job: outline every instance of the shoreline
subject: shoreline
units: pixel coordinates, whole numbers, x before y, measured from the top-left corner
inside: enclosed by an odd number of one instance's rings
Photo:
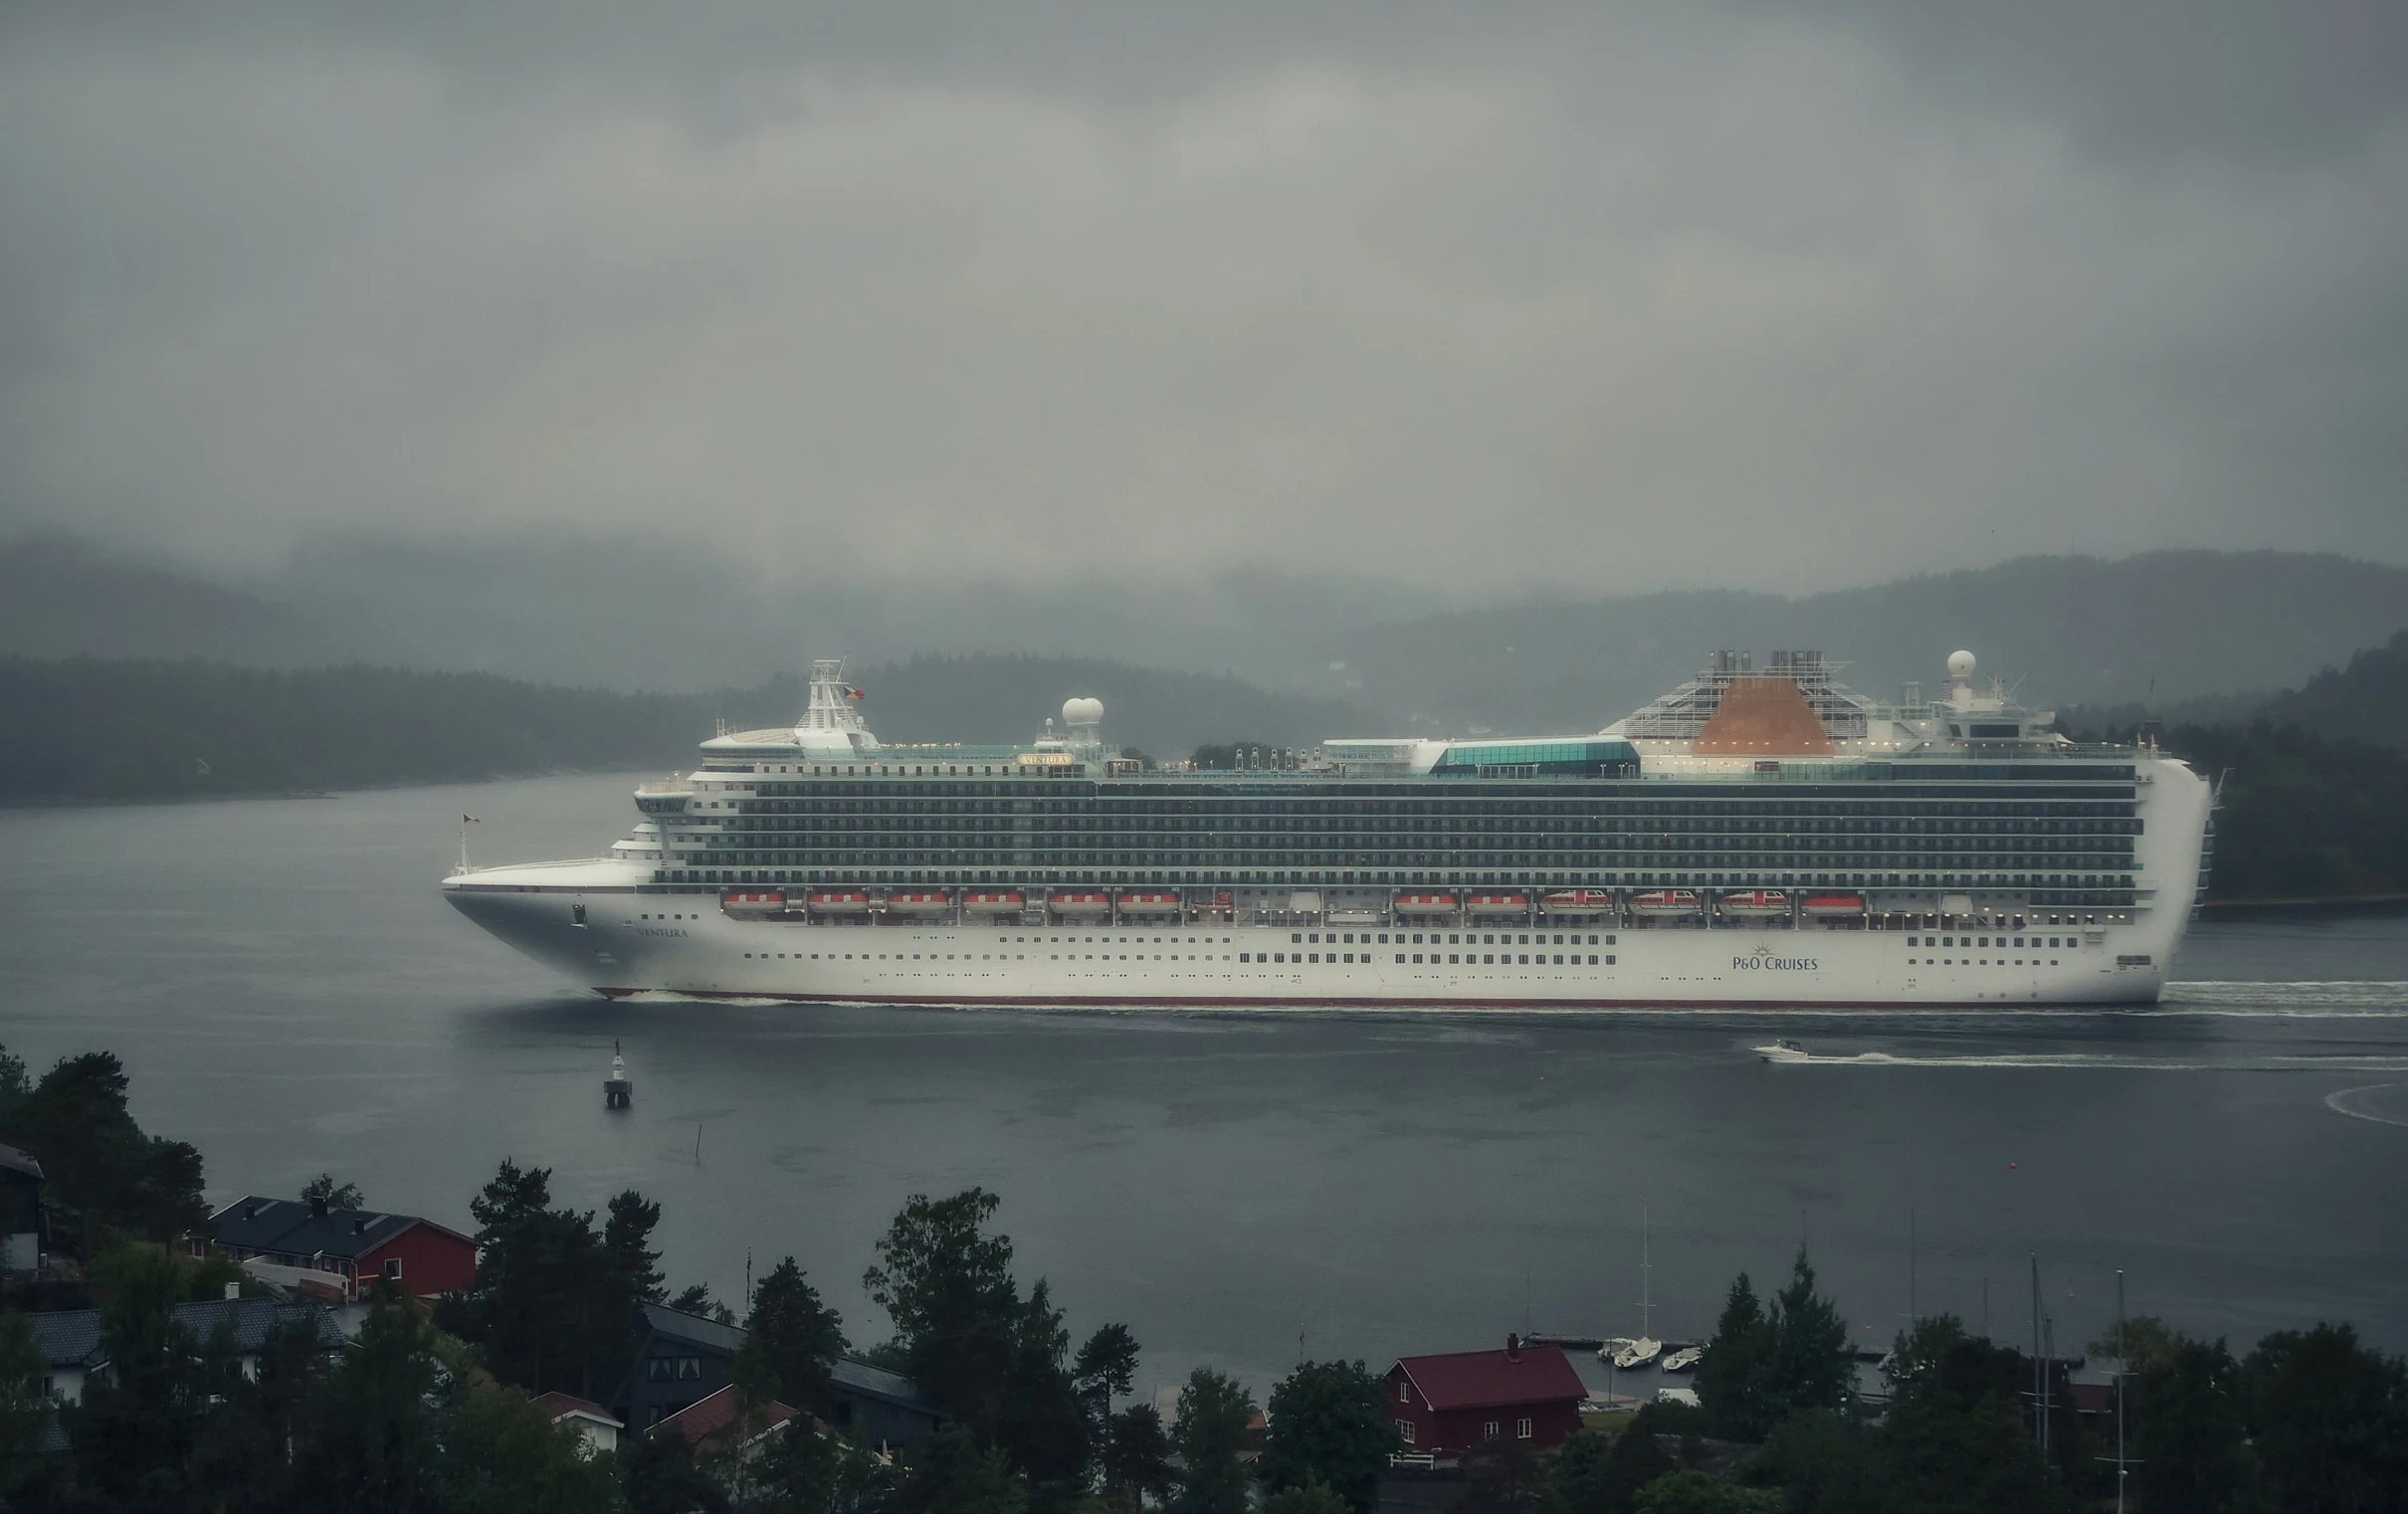
[[[2205,919],[2237,919],[2358,915],[2390,916],[2408,913],[2408,892],[2349,896],[2211,899],[2199,908]]]

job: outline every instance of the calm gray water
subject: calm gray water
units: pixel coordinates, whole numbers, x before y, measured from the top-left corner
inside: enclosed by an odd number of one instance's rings
[[[1960,1312],[2014,1339],[2028,1330],[2028,1254],[2038,1251],[2061,1346],[2087,1341],[2113,1312],[2113,1269],[2128,1269],[2130,1305],[2245,1344],[2267,1329],[2346,1317],[2393,1350],[2408,1348],[2408,919],[2219,925],[2194,934],[2169,1001],[2150,1012],[1958,1015],[1104,1013],[609,1004],[578,994],[458,918],[436,895],[464,809],[480,815],[479,861],[593,853],[624,829],[628,780],[587,776],[300,800],[0,814],[0,1039],[40,1068],[64,1052],[108,1047],[128,1063],[140,1121],[204,1149],[212,1199],[291,1192],[321,1168],[361,1182],[371,1202],[467,1226],[466,1203],[503,1155],[555,1169],[555,1196],[588,1206],[631,1184],[661,1200],[672,1279],[740,1291],[745,1261],[796,1253],[866,1343],[885,1331],[857,1285],[874,1240],[906,1193],[994,1188],[1027,1276],[1050,1275],[1078,1330],[1124,1319],[1150,1351],[1141,1384],[1212,1362],[1266,1387],[1298,1354],[1370,1357],[1484,1345],[1519,1327],[1628,1333],[1639,1323],[1641,1205],[1649,1212],[1657,1334],[1706,1331],[1732,1272],[1782,1273],[1801,1234],[1863,1339],[1888,1338],[1908,1306],[1908,1214],[1918,1234],[1919,1306]],[[1777,1034],[1868,1063],[1767,1066],[1745,1049]],[[617,1037],[638,1084],[633,1112],[605,1114],[598,1089]]]

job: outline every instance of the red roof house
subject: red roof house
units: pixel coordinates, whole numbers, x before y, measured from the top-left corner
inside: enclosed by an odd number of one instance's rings
[[[752,1422],[739,1427],[735,1386],[731,1383],[660,1420],[652,1433],[680,1433],[699,1451],[744,1450],[798,1418],[800,1411],[774,1400],[757,1408]],[[740,1431],[744,1436],[739,1444],[729,1444]]]
[[[1490,1441],[1514,1440],[1527,1449],[1551,1449],[1580,1427],[1579,1407],[1588,1391],[1558,1346],[1523,1346],[1514,1336],[1503,1350],[1402,1357],[1386,1375],[1389,1410],[1407,1451],[1451,1459]]]
[[[346,1301],[365,1295],[380,1278],[413,1295],[426,1297],[466,1288],[474,1279],[477,1249],[472,1237],[418,1217],[360,1210],[329,1210],[321,1200],[313,1203],[249,1196],[211,1215],[205,1239],[237,1262],[256,1261],[276,1270],[266,1275]]]

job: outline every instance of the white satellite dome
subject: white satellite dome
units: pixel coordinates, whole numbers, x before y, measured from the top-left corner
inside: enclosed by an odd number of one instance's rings
[[[1966,650],[1959,650],[1949,656],[1946,662],[1947,673],[1953,678],[1970,678],[1976,670],[1977,662],[1974,653]]]
[[[1076,726],[1084,725],[1091,726],[1101,724],[1104,713],[1104,706],[1101,700],[1091,697],[1075,697],[1065,701],[1061,712],[1066,724]]]

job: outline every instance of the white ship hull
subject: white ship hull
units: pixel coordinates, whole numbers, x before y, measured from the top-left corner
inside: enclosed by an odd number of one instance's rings
[[[2179,909],[2145,912],[2128,922],[2057,931],[2059,946],[1937,947],[1919,930],[1714,928],[1480,929],[1512,944],[1451,954],[1495,959],[1472,964],[1430,960],[1450,954],[1410,943],[1414,931],[1362,932],[1333,951],[1298,938],[1338,933],[1260,925],[837,923],[729,918],[711,897],[635,892],[642,869],[599,861],[484,870],[447,880],[446,897],[490,933],[603,996],[651,994],[823,1003],[1473,1009],[1550,1007],[1971,1008],[2142,1004],[2158,999],[2187,914]]]

